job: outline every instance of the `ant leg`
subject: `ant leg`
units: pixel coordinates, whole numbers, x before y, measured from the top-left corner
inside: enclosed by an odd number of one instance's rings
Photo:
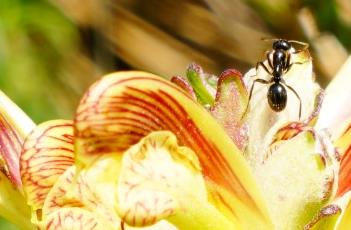
[[[248,76],[251,77],[257,76],[257,71],[260,65],[261,66],[262,66],[266,72],[270,74],[269,70],[268,69],[265,64],[261,61],[259,62],[256,63],[255,71],[256,69],[256,74],[254,75]],[[268,52],[270,51],[265,51]]]
[[[273,65],[269,56],[271,52],[267,52],[266,54],[266,58],[270,67],[272,68],[270,69],[273,69]]]
[[[256,73],[259,66],[262,66],[263,67],[265,71],[269,74],[271,74],[265,64],[261,61],[257,63],[256,66]]]
[[[252,95],[254,87],[256,82],[263,84],[269,84],[270,82],[266,80],[262,79],[255,79],[252,85],[250,90],[248,102],[244,112],[241,119],[246,115],[250,102]]]
[[[290,86],[288,85],[284,82],[282,82],[285,86],[293,92],[298,99],[299,101],[299,120],[301,120],[301,116],[302,102],[300,97],[296,91]]]
[[[293,64],[289,62],[291,62],[291,54],[288,53],[287,58],[287,60],[285,64],[284,69],[286,69],[285,73],[286,72],[288,72],[288,70],[292,67],[289,65]]]

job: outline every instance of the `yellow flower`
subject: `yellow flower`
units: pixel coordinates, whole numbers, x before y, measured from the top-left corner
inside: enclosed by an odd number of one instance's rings
[[[35,127],[29,120],[14,120],[20,115],[26,117],[18,110],[7,111],[5,106],[1,104],[2,124],[8,124],[0,138],[3,144],[11,130],[19,136],[17,148],[10,152],[14,144],[6,145],[2,152],[4,173],[0,189],[2,196],[12,186],[11,200],[6,201],[0,208],[12,207],[10,212],[0,212],[6,218],[20,225],[23,229],[37,226],[41,229],[188,229],[302,229],[346,229],[351,226],[350,219],[351,212],[349,172],[351,168],[348,148],[351,143],[351,131],[340,126],[337,130],[325,117],[331,105],[330,98],[341,93],[333,90],[336,86],[326,90],[325,101],[322,105],[323,92],[314,81],[310,57],[306,52],[293,58],[304,60],[304,64],[294,65],[284,78],[300,95],[302,103],[302,120],[298,120],[299,101],[289,92],[287,109],[280,113],[271,112],[266,101],[267,85],[256,85],[250,103],[247,90],[255,78],[270,78],[269,74],[260,68],[249,71],[244,78],[236,70],[227,70],[219,78],[204,73],[199,66],[191,65],[188,71],[188,82],[178,76],[173,79],[174,84],[152,74],[134,71],[114,73],[106,76],[92,86],[83,97],[78,107],[74,121],[58,120],[45,122]],[[15,204],[20,204],[25,212],[16,216]],[[337,125],[344,124],[346,117],[341,117]],[[250,109],[245,113],[247,102]]]

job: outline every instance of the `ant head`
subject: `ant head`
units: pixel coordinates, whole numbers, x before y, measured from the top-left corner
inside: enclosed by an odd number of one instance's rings
[[[289,41],[283,39],[279,39],[279,40],[274,41],[273,45],[273,49],[275,50],[280,49],[287,51],[292,47]]]

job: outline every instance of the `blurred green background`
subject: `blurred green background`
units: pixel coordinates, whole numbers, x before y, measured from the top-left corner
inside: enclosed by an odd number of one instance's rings
[[[226,68],[235,68],[244,72],[264,58],[263,52],[270,48],[271,43],[263,42],[260,38],[279,37],[304,41],[310,43],[310,50],[314,60],[317,79],[324,86],[333,78],[351,52],[351,0],[204,0],[145,0],[87,0],[83,1],[75,0],[0,0],[0,88],[38,123],[49,119],[62,118],[72,119],[80,97],[90,84],[107,72],[126,69],[137,69],[149,71],[168,78],[174,75],[183,75],[187,65],[193,60],[203,66],[206,71],[218,74]],[[17,229],[2,219],[0,229]]]

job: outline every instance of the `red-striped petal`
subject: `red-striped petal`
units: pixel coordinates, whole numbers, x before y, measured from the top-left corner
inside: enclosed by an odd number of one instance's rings
[[[76,207],[84,209],[94,213],[107,223],[112,226],[120,226],[120,219],[112,208],[112,200],[110,205],[104,203],[94,190],[94,185],[89,184],[87,174],[83,173],[77,174],[76,166],[72,166],[66,170],[63,175],[59,177],[55,184],[48,194],[45,200],[43,207],[42,214],[43,220],[50,218],[50,215],[64,208]],[[108,192],[113,193],[113,190]]]
[[[62,120],[53,120],[38,125],[34,131],[29,135],[25,141],[21,158],[21,173],[24,191],[25,191],[29,205],[35,210],[41,209],[45,199],[48,193],[58,178],[66,169],[72,165],[74,161],[73,156],[73,130],[72,121]]]
[[[171,78],[171,82],[172,82],[181,88],[194,98],[194,100],[196,100],[196,96],[194,91],[191,85],[182,77],[178,76],[175,76]]]
[[[19,108],[4,94],[0,90],[0,146],[1,162],[0,169],[10,180],[17,187],[21,186],[21,182],[19,164],[19,158],[24,140],[26,136],[35,126],[35,125],[25,113]]]
[[[83,209],[75,207],[65,208],[60,209],[54,213],[51,214],[41,225],[40,229],[45,230],[69,230],[67,229],[74,230],[78,229],[91,230],[98,230],[113,229],[107,227],[105,223],[103,222],[97,217],[93,213]]]

